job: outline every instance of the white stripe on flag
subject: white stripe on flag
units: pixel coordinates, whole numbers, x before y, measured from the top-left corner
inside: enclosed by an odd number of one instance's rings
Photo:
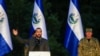
[[[74,2],[70,1],[70,5],[68,17],[68,23],[71,28],[76,36],[77,36],[78,40],[82,39],[83,37],[83,32],[82,27],[81,18],[79,12],[76,7],[73,3]],[[70,19],[72,15],[73,19]],[[76,23],[75,24],[75,22],[76,22]]]
[[[46,39],[47,39],[47,35],[45,22],[43,14],[38,6],[36,2],[35,2],[34,6],[33,15],[34,16],[37,18],[35,19],[39,21],[36,23],[33,22],[35,20],[33,16],[32,20],[32,23],[34,29],[38,28],[39,26],[42,30],[42,37]]]
[[[1,4],[0,7],[0,20],[3,19],[3,22],[0,22],[0,31],[1,35],[5,38],[4,39],[12,51],[13,48],[12,47],[10,32],[9,29],[8,21],[6,13],[3,8]]]

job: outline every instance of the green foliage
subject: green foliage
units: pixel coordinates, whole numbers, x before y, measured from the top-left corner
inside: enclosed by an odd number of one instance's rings
[[[62,38],[60,36],[60,31],[59,31],[61,27],[60,24],[62,23],[58,21],[57,15],[51,14],[48,18],[47,23],[48,21],[47,25],[48,31],[49,43],[52,56],[59,56],[63,55],[64,56],[64,52],[65,54],[64,49],[62,44],[64,43],[59,43],[58,40],[58,38]],[[56,26],[56,27],[55,28],[55,26]]]
[[[59,42],[58,40],[62,38],[62,37],[59,36],[61,35],[60,31],[62,24],[61,20],[60,22],[59,19],[58,13],[51,13],[53,12],[51,8],[52,8],[52,4],[49,2],[46,1],[48,0],[44,0],[44,10],[46,23],[48,32],[48,39],[51,53],[52,56],[63,56],[61,55],[66,56],[68,55],[66,54],[68,54],[64,48],[63,43]]]
[[[31,25],[31,21],[33,8],[33,3],[32,3],[27,0],[6,0],[7,6],[7,14],[9,19],[10,27],[13,28],[18,28],[22,35],[28,36],[29,35],[25,33],[28,33],[30,25]],[[21,29],[20,30],[20,28],[21,28]]]

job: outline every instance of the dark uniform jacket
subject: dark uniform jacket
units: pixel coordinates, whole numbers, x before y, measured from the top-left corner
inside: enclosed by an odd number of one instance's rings
[[[16,39],[17,37],[17,41],[18,40],[22,43],[26,44],[27,42],[29,51],[49,51],[48,43],[47,40],[41,37],[39,40],[34,37],[32,37],[28,40],[20,38],[22,37],[17,36]]]
[[[48,44],[47,40],[43,38],[39,39],[39,40],[33,37],[29,40],[29,51],[48,51],[48,49],[49,51]]]

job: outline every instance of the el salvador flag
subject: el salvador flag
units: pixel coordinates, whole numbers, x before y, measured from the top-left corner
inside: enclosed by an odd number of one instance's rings
[[[47,39],[47,34],[45,21],[43,13],[43,7],[42,0],[35,0],[34,5],[33,13],[32,20],[32,24],[31,31],[30,35],[32,36],[32,34],[36,28],[41,28],[42,30],[42,37],[46,39]]]
[[[5,54],[9,53],[13,48],[12,49],[12,45],[11,38],[9,28],[8,21],[5,9],[4,5],[5,7],[4,2],[4,0],[0,0],[0,56],[5,56]]]
[[[64,44],[67,49],[68,50],[70,55],[73,56],[78,56],[78,46],[79,42],[84,36],[83,35],[83,31],[82,26],[81,19],[78,9],[78,1],[76,0],[70,0],[70,3],[68,16],[66,28],[66,33],[65,40],[65,44]]]

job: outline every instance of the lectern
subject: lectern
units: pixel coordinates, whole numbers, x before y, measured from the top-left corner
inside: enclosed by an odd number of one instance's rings
[[[29,56],[51,56],[50,53],[50,51],[29,51]]]

